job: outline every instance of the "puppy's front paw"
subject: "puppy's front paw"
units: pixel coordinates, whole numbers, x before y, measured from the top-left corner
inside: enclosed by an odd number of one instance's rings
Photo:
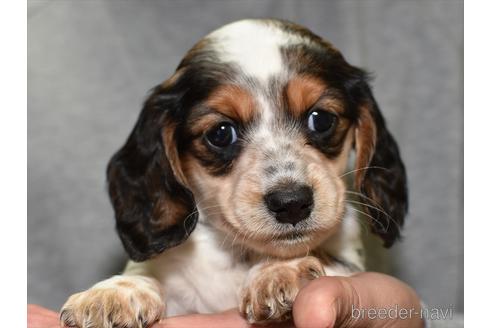
[[[261,264],[251,272],[244,289],[242,290],[240,304],[240,313],[247,319],[249,323],[254,323],[261,324],[270,322],[283,321],[289,319],[291,315],[292,306],[299,289],[308,281],[316,278],[325,275],[323,266],[317,258],[309,256],[304,258],[288,261]]]
[[[80,293],[75,294],[70,297],[62,308],[60,316],[61,323],[68,327],[87,328],[114,328],[118,327],[133,328],[141,328],[148,327],[159,319],[164,312],[164,305],[159,287],[157,282],[150,278],[133,276],[135,277],[116,276],[97,284],[90,289]]]

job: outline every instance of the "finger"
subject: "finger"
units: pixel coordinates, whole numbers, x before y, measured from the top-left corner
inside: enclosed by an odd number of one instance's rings
[[[301,290],[295,301],[293,309],[294,321],[298,328],[333,327],[337,326],[350,327],[400,327],[405,328],[422,327],[423,323],[419,316],[408,317],[404,318],[374,315],[369,315],[369,310],[379,313],[381,308],[384,312],[396,306],[402,308],[420,310],[420,300],[412,288],[395,278],[377,273],[362,273],[349,277],[324,277],[314,280]]]
[[[335,326],[338,314],[338,305],[341,298],[345,297],[345,287],[339,278],[332,277],[321,277],[312,281],[302,289],[300,291],[295,300],[293,307],[293,317],[296,328],[331,328]]]
[[[160,320],[160,322],[151,328],[180,328],[184,327],[195,328],[208,328],[210,327],[219,328],[293,328],[292,323],[284,323],[278,324],[257,326],[248,324],[246,320],[241,317],[237,309],[233,309],[219,314],[196,314],[172,317]]]
[[[368,272],[355,275],[349,278],[350,284],[357,292],[361,301],[359,305],[359,310],[366,310],[365,315],[362,319],[360,315],[354,316],[350,308],[346,311],[345,315],[353,318],[357,316],[356,322],[361,322],[367,327],[369,323],[373,328],[383,324],[388,327],[400,328],[398,327],[406,328],[423,327],[424,323],[420,316],[421,306],[420,299],[415,291],[409,286],[403,282],[393,277],[383,274],[371,272]],[[377,313],[371,317],[367,311],[369,309],[376,309]],[[389,311],[393,311],[390,318]],[[358,309],[353,307],[352,310]]]
[[[246,328],[248,327],[243,319],[239,315],[239,313],[235,313],[235,311],[226,311],[228,312],[217,314],[196,314],[180,316],[171,317],[160,320],[153,328],[167,328],[188,327],[192,328],[207,327],[215,327],[219,328],[226,327],[231,327]]]
[[[58,314],[55,312],[42,307],[37,305],[28,304],[27,309],[27,328],[59,328],[59,323]]]

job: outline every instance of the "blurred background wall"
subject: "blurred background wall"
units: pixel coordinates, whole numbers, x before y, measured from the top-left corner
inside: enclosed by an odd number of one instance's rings
[[[150,88],[169,77],[185,52],[199,39],[212,30],[233,20],[252,17],[279,17],[302,24],[329,40],[342,51],[350,63],[366,68],[375,73],[374,92],[400,147],[406,165],[410,186],[410,212],[404,232],[405,239],[389,251],[373,255],[379,264],[371,268],[395,275],[415,287],[428,306],[463,308],[463,183],[462,164],[463,140],[462,128],[463,100],[463,2],[450,0],[420,1],[416,0],[318,1],[203,1],[199,0],[171,1],[32,1],[28,2],[28,300],[57,310],[70,294],[82,290],[122,269],[126,258],[114,229],[113,215],[105,189],[105,167],[110,157],[123,142],[135,122],[145,95]]]

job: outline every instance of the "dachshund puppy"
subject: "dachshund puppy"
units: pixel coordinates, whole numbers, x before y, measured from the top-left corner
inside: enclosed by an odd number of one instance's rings
[[[349,275],[364,270],[363,246],[360,237],[360,220],[368,220],[372,232],[380,236],[387,248],[399,238],[407,206],[405,170],[395,141],[385,126],[385,122],[368,85],[368,76],[364,71],[347,63],[341,53],[328,42],[303,27],[281,20],[243,20],[226,25],[203,38],[187,53],[172,76],[152,90],[126,143],[111,159],[107,171],[110,198],[115,211],[117,232],[131,260],[122,274],[98,283],[88,290],[71,296],[62,308],[60,321],[69,327],[147,327],[162,317],[191,313],[210,313],[237,307],[249,322],[259,324],[289,319],[296,293],[307,281],[323,275]]]

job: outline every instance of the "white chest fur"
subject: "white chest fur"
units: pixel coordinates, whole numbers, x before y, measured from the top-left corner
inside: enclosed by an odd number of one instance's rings
[[[232,248],[224,242],[224,235],[212,227],[199,223],[187,241],[181,245],[166,251],[154,259],[141,263],[129,262],[125,274],[151,275],[161,282],[164,290],[167,308],[166,315],[170,316],[191,313],[210,313],[224,311],[238,306],[238,293],[253,263],[247,264],[238,260],[238,250]],[[360,239],[360,229],[355,213],[348,208],[339,231],[322,245],[324,250],[339,259],[363,269],[363,259],[358,251],[362,246]],[[346,268],[339,270],[339,265],[325,267],[327,275],[348,275]]]
[[[168,316],[190,313],[211,313],[237,307],[239,289],[247,274],[249,266],[237,261],[235,254],[223,246],[223,235],[219,234],[215,229],[199,223],[194,231],[186,242],[179,246],[168,250],[153,260],[140,264],[130,263],[136,266],[145,266],[144,270],[159,280],[164,287]]]

